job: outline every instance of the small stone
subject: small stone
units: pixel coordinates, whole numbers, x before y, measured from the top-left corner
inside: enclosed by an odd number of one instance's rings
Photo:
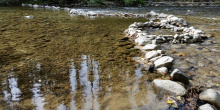
[[[176,82],[170,80],[166,80],[156,79],[154,80],[153,81],[153,86],[155,87],[157,94],[158,92],[161,93],[165,93],[174,95],[181,96],[185,95],[187,91],[186,90],[184,87]]]
[[[159,73],[163,75],[167,74],[168,73],[168,69],[166,67],[162,67],[157,69],[157,73]]]
[[[150,59],[159,55],[157,51],[148,51],[150,52],[146,53],[145,57],[146,59]]]
[[[172,66],[173,58],[168,56],[165,56],[160,58],[154,62],[155,67],[159,68],[160,67],[165,67],[170,68]]]
[[[177,69],[174,69],[172,73],[171,74],[172,79],[183,83],[187,85],[189,84],[189,80],[187,76],[183,73]]]
[[[159,46],[154,44],[147,44],[143,47],[141,48],[144,50],[154,50],[159,48]]]
[[[213,89],[208,89],[199,94],[199,99],[206,101],[215,105],[219,108],[220,108],[220,96],[219,92],[218,92]]]
[[[203,104],[205,105],[201,105],[198,109],[199,110],[217,110],[217,108],[212,105],[208,104]]]

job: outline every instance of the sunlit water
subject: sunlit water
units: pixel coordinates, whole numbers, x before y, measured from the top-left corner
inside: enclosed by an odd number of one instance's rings
[[[96,110],[101,109],[149,109],[151,110],[164,109],[168,106],[163,99],[156,96],[150,83],[155,78],[160,78],[160,75],[152,73],[146,73],[141,71],[142,66],[134,61],[132,57],[141,56],[140,52],[133,48],[134,44],[127,40],[123,39],[123,31],[132,23],[137,21],[144,22],[148,19],[140,18],[128,18],[106,17],[92,19],[87,17],[79,16],[71,16],[63,10],[59,11],[49,10],[14,7],[0,7],[0,101],[0,109],[51,109],[66,110],[64,109],[79,110],[84,109],[88,110],[92,109]],[[214,59],[219,59],[219,41],[220,13],[216,13],[220,8],[198,8],[181,7],[183,8],[172,7],[168,8],[164,7],[149,7],[147,8],[121,8],[113,9],[109,8],[105,9],[101,8],[81,8],[79,9],[98,11],[109,13],[121,12],[126,13],[145,13],[152,10],[184,17],[192,25],[203,30],[208,33],[215,34],[216,38],[210,38],[202,44],[194,45],[187,45],[183,44],[177,45],[163,44],[163,48],[167,50],[169,54],[176,58],[175,63],[175,67],[187,72],[188,76],[195,77],[196,81],[193,80],[195,84],[201,83],[219,90],[219,69],[220,61]],[[158,30],[150,30],[149,33],[157,34],[167,32]],[[178,56],[178,52],[186,52],[182,55]],[[23,16],[34,16],[28,19]],[[217,42],[209,44],[210,40]],[[208,78],[209,84],[205,83]],[[191,48],[195,48],[193,53]]]

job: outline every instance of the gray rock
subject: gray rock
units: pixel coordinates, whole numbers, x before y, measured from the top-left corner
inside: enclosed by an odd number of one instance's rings
[[[148,51],[150,52],[146,53],[145,57],[146,59],[150,59],[159,55],[157,51]]]
[[[168,56],[165,56],[160,58],[154,62],[155,67],[159,68],[160,67],[165,67],[170,68],[172,66],[173,58]]]
[[[174,80],[181,82],[187,85],[189,84],[189,80],[187,76],[183,73],[177,69],[174,69],[172,73],[171,72],[171,76],[173,79]]]
[[[155,88],[156,92],[160,92],[160,93],[162,92],[163,94],[163,92],[168,94],[172,94],[173,96],[173,94],[178,96],[182,96],[186,94],[187,91],[186,90],[184,87],[176,82],[170,80],[166,80],[156,79],[154,80],[153,81],[153,85]]]
[[[199,94],[199,98],[202,100],[206,101],[215,105],[216,105],[216,107],[220,108],[220,96],[219,92],[218,92],[213,89],[208,89]]]
[[[144,50],[154,50],[159,48],[159,46],[154,44],[147,44],[143,47],[141,48]]]
[[[214,105],[207,104],[203,104],[205,105],[201,105],[198,109],[199,110],[216,110],[218,109],[213,106]]]
[[[159,73],[163,75],[167,74],[168,73],[168,69],[166,67],[162,67],[157,69],[157,73]]]

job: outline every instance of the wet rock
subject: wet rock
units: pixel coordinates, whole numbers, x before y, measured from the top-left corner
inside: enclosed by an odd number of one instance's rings
[[[154,44],[148,44],[143,47],[141,48],[144,50],[154,50],[159,48],[159,46]]]
[[[214,105],[207,104],[203,104],[205,105],[201,105],[198,109],[199,110],[216,110],[218,109],[213,106]]]
[[[167,74],[168,73],[168,69],[166,67],[162,67],[157,69],[157,73],[159,73],[163,75]]]
[[[153,79],[153,84],[156,90],[156,92],[161,92],[159,93],[163,92],[168,94],[172,94],[173,96],[173,94],[178,96],[182,96],[186,94],[187,91],[186,90],[184,87],[176,82],[170,80],[166,80],[156,79],[154,81]]]
[[[172,66],[173,58],[168,56],[165,56],[160,58],[154,62],[155,67],[159,68],[160,67],[165,67],[170,68]]]
[[[187,76],[183,73],[177,69],[174,69],[172,73],[171,74],[172,79],[183,83],[187,85],[189,84],[189,80]]]
[[[139,37],[135,39],[135,43],[139,45],[144,45],[152,41],[145,36],[139,36]]]
[[[159,55],[157,51],[148,51],[150,52],[146,53],[145,57],[146,59],[150,59]]]
[[[199,94],[199,98],[202,100],[206,101],[215,105],[216,105],[216,107],[220,108],[220,96],[219,92],[218,92],[213,89],[208,89]]]

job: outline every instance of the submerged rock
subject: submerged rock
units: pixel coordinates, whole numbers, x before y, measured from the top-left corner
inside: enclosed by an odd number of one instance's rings
[[[178,81],[179,81],[187,85],[189,84],[189,80],[187,76],[183,73],[177,69],[174,69],[172,73],[171,74],[172,79]]]
[[[173,81],[169,80],[167,80],[155,79],[154,81],[153,79],[153,84],[156,90],[156,92],[168,94],[173,94],[178,96],[182,96],[186,94],[187,91],[186,90],[183,86]]]
[[[205,105],[201,105],[198,109],[199,110],[216,110],[218,109],[213,106],[209,104],[203,104]]]
[[[218,92],[213,89],[208,89],[199,94],[199,98],[202,100],[206,101],[215,105],[219,108],[220,108],[220,96],[219,92]]]

